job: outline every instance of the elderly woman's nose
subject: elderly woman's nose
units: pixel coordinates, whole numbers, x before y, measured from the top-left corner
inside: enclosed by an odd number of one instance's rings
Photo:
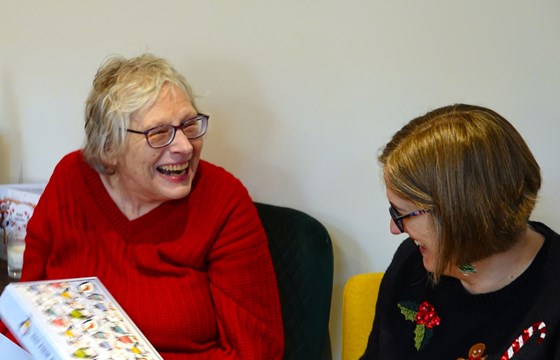
[[[192,151],[193,147],[191,141],[183,131],[177,130],[174,138],[170,145],[172,147],[176,147],[177,149],[181,149],[186,148]]]

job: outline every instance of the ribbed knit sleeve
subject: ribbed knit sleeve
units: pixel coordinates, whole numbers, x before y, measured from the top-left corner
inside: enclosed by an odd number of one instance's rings
[[[281,358],[283,343],[282,337],[267,329],[274,328],[281,328],[282,320],[278,311],[271,311],[271,309],[279,309],[277,290],[275,286],[270,286],[270,280],[274,275],[274,270],[270,268],[271,261],[266,238],[260,224],[248,219],[256,219],[256,210],[252,202],[247,202],[247,196],[239,199],[240,203],[233,207],[228,223],[220,233],[220,239],[209,254],[209,275],[219,328],[242,359],[261,359],[263,354],[276,354],[271,358]],[[245,336],[235,336],[235,334],[245,334]]]

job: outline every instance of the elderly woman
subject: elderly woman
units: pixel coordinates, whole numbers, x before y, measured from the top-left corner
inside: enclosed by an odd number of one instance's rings
[[[198,111],[191,91],[185,79],[165,60],[147,54],[131,59],[113,57],[106,61],[96,74],[86,107],[85,125],[86,139],[83,148],[64,157],[56,167],[29,223],[22,281],[97,276],[165,359],[281,359],[283,352],[283,329],[276,279],[265,234],[250,196],[240,181],[223,169],[200,159],[204,136],[210,118]]]
[[[560,236],[543,224],[529,220],[541,185],[540,168],[524,140],[509,122],[494,111],[482,107],[460,104],[437,109],[413,120],[396,133],[380,154],[391,217],[390,229],[393,234],[407,233],[409,237],[401,244],[383,278],[376,307],[376,317],[363,359],[560,359],[560,278],[557,274],[560,267]]]

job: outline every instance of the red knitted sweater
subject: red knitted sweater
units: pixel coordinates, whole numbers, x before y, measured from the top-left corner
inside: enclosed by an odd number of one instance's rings
[[[130,221],[124,216],[105,190],[98,174],[84,162],[81,152],[76,151],[63,158],[56,168],[29,222],[22,281],[95,276],[99,278],[154,346],[166,360],[187,359],[282,359],[284,341],[281,314],[275,275],[268,248],[267,239],[249,194],[239,181],[223,169],[204,161],[200,162],[191,192],[186,198],[166,202],[140,218]]]

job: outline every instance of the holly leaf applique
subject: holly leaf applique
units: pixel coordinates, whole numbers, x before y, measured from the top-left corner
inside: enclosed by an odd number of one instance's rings
[[[425,330],[426,327],[423,325],[416,325],[414,333],[415,333],[414,341],[415,343],[415,347],[418,351],[419,350],[422,348],[422,343],[424,342]]]
[[[403,302],[405,303],[398,303],[398,306],[401,312],[405,317],[405,319],[411,321],[415,321],[416,316],[417,314],[417,310],[418,306],[413,304],[414,303],[407,302]]]
[[[426,345],[433,334],[433,327],[440,325],[440,319],[432,305],[425,301],[418,305],[413,302],[403,302],[397,304],[401,312],[404,316],[406,320],[417,323],[414,330],[414,346],[419,351]]]

